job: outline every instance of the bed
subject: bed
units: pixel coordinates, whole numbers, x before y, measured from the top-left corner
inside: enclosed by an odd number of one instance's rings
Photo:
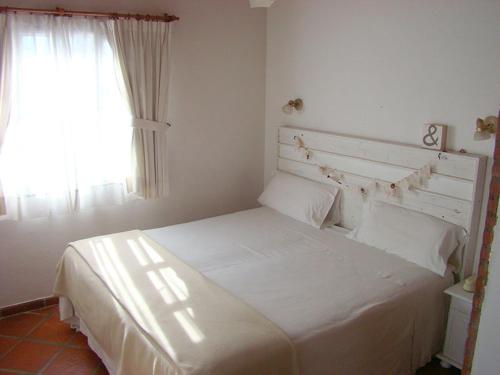
[[[347,229],[337,227],[318,229],[293,219],[267,207],[254,209],[189,223],[144,231],[139,234],[166,251],[205,279],[207,283],[221,289],[246,306],[265,322],[274,327],[276,335],[283,334],[290,344],[295,369],[290,372],[305,375],[340,374],[409,374],[427,363],[441,348],[446,320],[447,300],[442,292],[455,281],[450,268],[443,277],[399,257],[346,238]],[[213,369],[173,366],[171,357],[137,321],[126,306],[117,299],[93,268],[74,247],[68,247],[62,259],[55,291],[61,298],[61,318],[70,322],[88,336],[90,346],[103,360],[110,373],[131,374],[221,374]],[[462,212],[450,206],[453,199],[460,199],[462,207],[466,207],[466,199],[441,195],[430,204],[429,197],[436,193],[428,190],[398,202],[402,205],[418,205],[424,210],[433,210],[449,221],[458,221],[474,238],[476,230],[462,220],[472,221],[477,213],[484,158],[467,156],[477,162],[474,166],[476,175],[470,178],[471,190],[469,210]],[[279,169],[325,181],[320,173],[313,175],[312,166],[323,153],[314,145],[318,134],[300,129],[283,128],[279,139],[291,139],[298,134],[316,147],[314,157],[301,160],[304,150],[295,149],[297,161],[292,158],[287,144],[281,144]],[[156,262],[144,252],[143,267],[138,272],[155,272],[165,265],[160,260]],[[462,273],[466,271],[473,247],[470,240],[463,257]],[[342,221],[347,228],[354,209],[344,210]],[[354,207],[354,198],[345,193],[343,207]],[[198,318],[193,312],[189,318],[195,326]],[[363,153],[362,162],[366,162],[367,151],[358,147]],[[461,190],[450,188],[454,195],[464,194]],[[360,167],[345,162],[346,169]],[[457,176],[451,180],[463,185]],[[442,190],[441,184],[430,186]],[[458,173],[470,173],[462,168]],[[447,199],[448,205],[442,205],[443,199]],[[366,140],[356,144],[366,145]]]

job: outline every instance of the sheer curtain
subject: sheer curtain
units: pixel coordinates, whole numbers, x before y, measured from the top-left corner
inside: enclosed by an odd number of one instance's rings
[[[82,208],[114,203],[122,203],[126,198],[126,180],[131,174],[130,146],[132,134],[130,108],[123,94],[125,89],[116,72],[118,64],[109,36],[109,22],[95,19],[10,14],[0,18],[0,28],[5,18],[7,23],[2,55],[2,83],[0,94],[0,176],[8,214],[10,218],[41,217],[59,213],[72,213]]]

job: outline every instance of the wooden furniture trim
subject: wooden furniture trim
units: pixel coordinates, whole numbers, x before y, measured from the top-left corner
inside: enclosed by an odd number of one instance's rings
[[[462,280],[461,282],[454,285],[444,291],[444,293],[448,295],[459,299],[463,301],[468,303],[472,303],[473,299],[473,293],[465,291],[463,287],[464,282]]]
[[[467,330],[470,314],[472,307],[472,294],[463,290],[463,281],[449,288],[445,291],[451,298],[449,310],[445,341],[443,351],[436,356],[442,360],[441,366],[446,367],[450,364],[457,368],[462,369],[463,365],[463,359],[465,342],[467,338]],[[461,350],[460,354],[456,353],[456,350]]]
[[[0,319],[12,315],[30,311],[32,310],[39,309],[44,307],[58,304],[59,298],[55,296],[50,296],[52,297],[47,297],[25,302],[18,304],[11,305],[0,308]]]

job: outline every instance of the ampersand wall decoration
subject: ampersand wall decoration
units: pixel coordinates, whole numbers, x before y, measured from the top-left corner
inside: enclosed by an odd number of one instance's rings
[[[428,147],[434,147],[438,145],[438,140],[439,142],[440,138],[436,133],[439,131],[435,125],[431,125],[427,128],[428,132],[423,138],[423,143]]]
[[[434,124],[427,124],[423,126],[422,147],[435,150],[445,151],[446,147],[446,143],[447,127],[446,125]]]

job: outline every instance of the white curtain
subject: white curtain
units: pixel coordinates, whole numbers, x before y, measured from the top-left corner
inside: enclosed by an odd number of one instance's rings
[[[61,17],[8,14],[0,19],[8,21],[4,40],[7,45],[2,46],[2,83],[0,94],[0,178],[2,182],[8,216],[12,218],[43,217],[59,213],[71,213],[83,208],[113,203],[122,203],[126,197],[126,180],[131,174],[130,167],[131,117],[129,106],[122,93],[124,83],[117,80],[116,69],[118,65],[114,50],[111,46],[109,33],[110,21],[72,17]]]
[[[169,192],[167,162],[167,107],[168,101],[170,24],[165,22],[152,22],[132,20],[118,20],[110,22],[110,32],[123,76],[129,108],[133,116],[132,161],[132,174],[128,181],[128,191],[138,196],[148,199],[165,197]]]

